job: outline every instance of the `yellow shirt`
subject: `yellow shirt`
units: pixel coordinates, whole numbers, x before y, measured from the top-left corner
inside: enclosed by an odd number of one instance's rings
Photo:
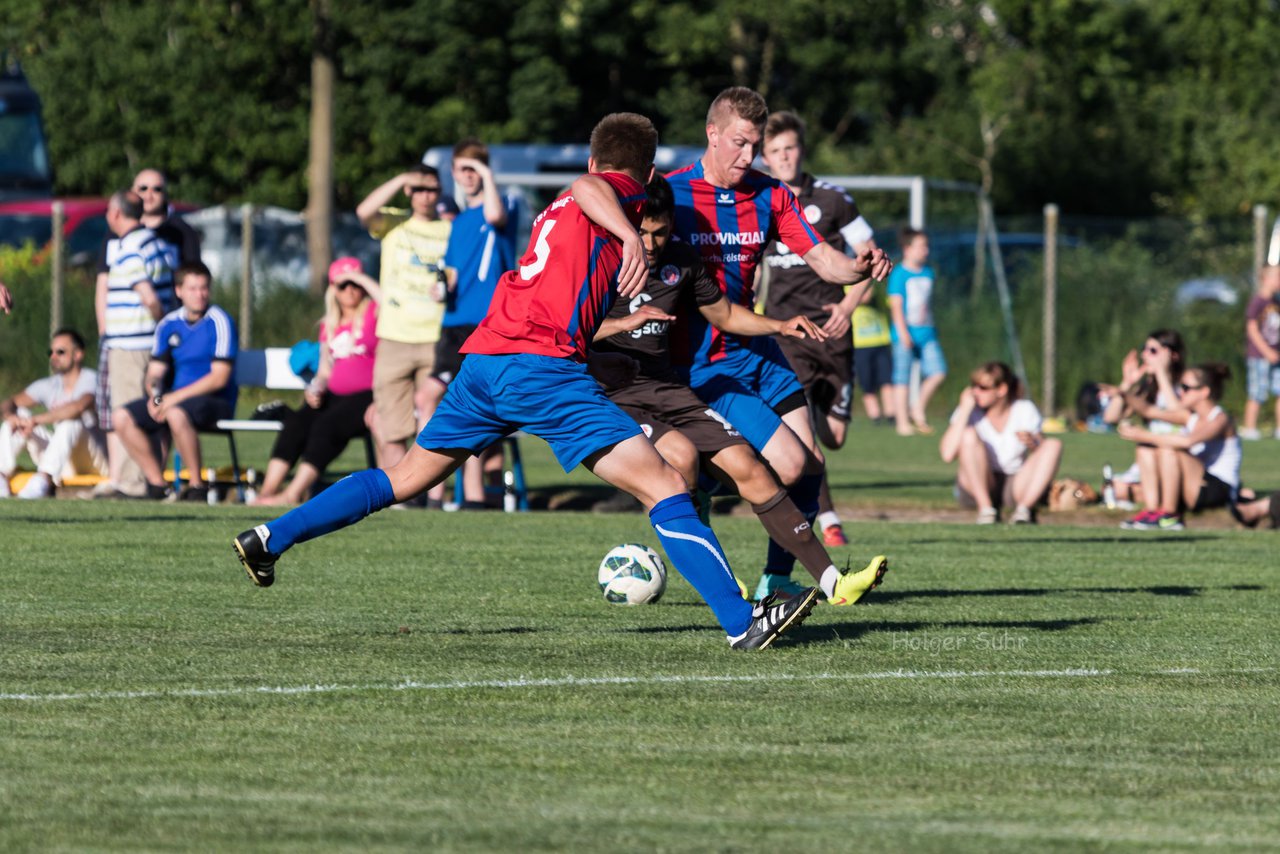
[[[856,349],[890,345],[891,341],[891,332],[887,313],[877,305],[878,298],[867,304],[860,304],[855,310],[851,318],[854,345]]]
[[[383,227],[401,220],[380,235],[377,230],[370,233],[382,240],[380,279],[382,301],[379,306],[377,332],[379,338],[405,343],[432,343],[439,339],[445,304],[433,297],[442,258],[447,247],[451,224],[444,221],[423,221],[410,218],[400,211],[383,209],[376,226]]]

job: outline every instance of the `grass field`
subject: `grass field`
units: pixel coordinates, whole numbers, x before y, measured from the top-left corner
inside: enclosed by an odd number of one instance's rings
[[[0,504],[6,547],[0,575],[0,850],[884,850],[1273,849],[1280,845],[1280,685],[1275,535],[1198,524],[1177,535],[1119,531],[1101,511],[1097,523],[1016,528],[902,521],[856,523],[852,559],[888,552],[894,567],[867,607],[819,608],[803,627],[765,654],[734,654],[687,584],[675,577],[661,604],[634,609],[604,604],[594,585],[595,564],[613,543],[657,540],[639,515],[382,513],[352,529],[297,548],[281,562],[275,588],[252,588],[233,557],[229,538],[263,517],[251,508],[70,501]],[[891,507],[894,520],[947,504],[947,469],[930,457],[932,442],[870,434],[833,462],[838,504]],[[754,582],[764,537],[754,520],[733,514],[714,523],[738,572]],[[561,476],[533,441],[524,444],[540,502],[594,489],[583,475]],[[1091,475],[1104,457],[1125,462],[1118,439],[1070,436],[1067,469]],[[1258,487],[1280,487],[1280,452],[1258,442],[1246,448],[1246,470]]]

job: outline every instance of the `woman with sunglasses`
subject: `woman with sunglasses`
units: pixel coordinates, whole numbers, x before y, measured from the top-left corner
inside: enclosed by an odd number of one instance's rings
[[[1219,405],[1224,385],[1230,374],[1229,367],[1219,363],[1206,363],[1184,370],[1180,376],[1181,408],[1174,410],[1145,412],[1147,417],[1184,425],[1179,433],[1162,433],[1122,423],[1117,430],[1122,438],[1151,446],[1155,457],[1155,476],[1149,480],[1144,476],[1144,492],[1158,493],[1158,509],[1154,515],[1144,512],[1123,523],[1121,527],[1140,530],[1181,530],[1184,526],[1181,510],[1185,507],[1194,512],[1235,504],[1240,486],[1241,447],[1233,420]]]
[[[1056,438],[1045,439],[1041,433],[1042,417],[1034,403],[1020,397],[1020,381],[1006,363],[992,361],[982,365],[972,372],[970,385],[961,393],[960,401],[941,440],[940,451],[944,462],[960,461],[955,494],[963,505],[978,509],[977,524],[993,524],[999,520],[999,506],[1014,507],[1009,521],[1014,524],[1030,524],[1036,521],[1033,509],[1046,495],[1060,464],[1063,443]]]
[[[1143,417],[1149,430],[1159,434],[1171,434],[1179,431],[1179,424],[1154,417],[1150,413],[1180,410],[1178,379],[1185,367],[1186,351],[1182,336],[1173,329],[1158,329],[1148,334],[1141,351],[1130,350],[1122,363],[1122,379],[1120,385],[1109,389],[1110,399],[1103,413],[1103,421],[1114,426],[1134,414]],[[1115,478],[1116,500],[1127,510],[1142,502],[1144,512],[1153,515],[1159,511],[1158,490],[1142,490],[1142,484],[1155,482],[1155,448],[1150,445],[1138,445],[1134,463]]]
[[[253,503],[260,505],[298,504],[304,501],[329,464],[341,454],[350,440],[362,436],[373,421],[373,366],[378,343],[376,334],[377,304],[380,293],[377,281],[363,272],[359,259],[348,257],[335,260],[329,269],[329,284],[325,296],[326,313],[320,324],[320,366],[314,379],[307,386],[304,405],[284,419],[283,427],[275,443],[260,492]],[[289,486],[282,488],[292,466],[302,460]]]

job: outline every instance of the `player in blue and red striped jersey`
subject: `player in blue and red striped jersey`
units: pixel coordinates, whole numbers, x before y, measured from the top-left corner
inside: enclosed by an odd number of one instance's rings
[[[372,469],[352,475],[286,515],[238,535],[234,546],[252,581],[262,587],[273,583],[276,558],[291,546],[357,522],[372,513],[417,494],[444,479],[468,457],[518,429],[546,439],[566,472],[580,463],[607,482],[634,495],[648,508],[650,521],[674,565],[708,602],[735,649],[764,648],[807,616],[819,596],[815,587],[794,598],[772,597],[754,607],[745,601],[714,533],[699,520],[682,476],[662,460],[634,421],[608,399],[586,366],[589,342],[617,296],[632,297],[643,288],[648,272],[637,228],[645,196],[643,185],[652,176],[657,134],[648,118],[621,112],[605,117],[592,132],[589,171],[535,219],[529,246],[516,269],[502,276],[487,315],[461,349],[467,356],[436,411],[405,459],[388,470]]]
[[[756,269],[770,240],[775,238],[804,259],[814,273],[826,281],[842,285],[865,283],[885,277],[893,266],[882,250],[872,247],[852,258],[826,244],[809,224],[787,185],[750,167],[761,143],[768,110],[764,99],[751,89],[735,86],[717,95],[708,111],[706,127],[708,146],[701,160],[667,176],[676,197],[675,237],[696,249],[730,301],[751,309],[755,302],[754,281]],[[795,503],[811,520],[816,516],[824,463],[809,449],[815,446],[804,392],[775,340],[766,337],[746,338],[720,332],[695,314],[688,326],[690,350],[689,383],[696,393],[737,427],[786,484]],[[775,592],[798,593],[803,589],[790,579],[793,557],[771,540],[764,575],[756,591],[757,599]],[[878,581],[886,566],[877,560],[863,572]],[[835,578],[821,584],[830,597]]]

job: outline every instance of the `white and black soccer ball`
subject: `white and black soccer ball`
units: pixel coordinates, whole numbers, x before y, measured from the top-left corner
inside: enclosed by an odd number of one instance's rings
[[[642,544],[629,543],[617,546],[608,552],[600,564],[598,572],[598,583],[606,601],[614,604],[633,605],[647,604],[658,601],[666,588],[666,567],[660,555],[652,549]]]

